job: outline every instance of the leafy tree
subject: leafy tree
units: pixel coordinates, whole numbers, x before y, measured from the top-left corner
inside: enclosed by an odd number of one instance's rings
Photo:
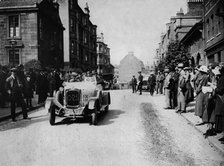
[[[27,71],[32,68],[33,69],[41,69],[41,65],[40,61],[36,60],[37,59],[33,59],[29,61],[24,64],[24,67],[26,71]]]
[[[174,70],[176,66],[180,63],[183,63],[185,67],[186,66],[189,66],[189,62],[190,56],[187,49],[182,46],[180,46],[179,41],[172,41],[168,46],[168,52],[167,50],[165,58],[161,61],[157,67],[158,68],[161,70],[161,68],[168,68],[172,70]]]

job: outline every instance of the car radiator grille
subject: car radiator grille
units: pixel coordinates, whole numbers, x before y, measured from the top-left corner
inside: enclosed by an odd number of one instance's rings
[[[74,107],[80,105],[80,90],[75,90],[71,91],[68,91],[66,94],[66,102],[68,107]]]

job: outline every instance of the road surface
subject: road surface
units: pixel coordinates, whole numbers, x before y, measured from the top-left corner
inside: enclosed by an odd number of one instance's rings
[[[112,103],[108,113],[100,116],[98,126],[91,126],[86,120],[71,121],[63,118],[57,118],[57,125],[53,126],[49,125],[47,111],[42,108],[37,111],[30,113],[31,120],[20,120],[15,123],[9,121],[1,124],[0,129],[0,165],[5,166],[71,166],[75,165],[80,166],[135,166],[139,165],[144,166],[175,166],[190,165],[188,166],[202,165],[211,166],[224,165],[224,158],[210,146],[202,134],[197,131],[182,117],[173,111],[163,109],[164,101],[156,96],[152,97],[144,92],[142,96],[133,93],[129,90],[118,90],[116,91],[111,91],[111,97]]]

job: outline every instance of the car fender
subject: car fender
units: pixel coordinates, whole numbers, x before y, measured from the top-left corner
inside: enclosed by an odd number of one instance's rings
[[[105,105],[109,105],[111,103],[110,98],[110,92],[103,92],[103,96],[102,94],[103,98],[102,104]]]
[[[88,104],[88,109],[93,110],[95,108],[95,104],[96,104],[98,98],[96,97],[92,97],[94,98],[90,98]]]

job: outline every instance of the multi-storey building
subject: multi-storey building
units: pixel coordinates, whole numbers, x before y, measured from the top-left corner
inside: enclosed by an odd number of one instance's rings
[[[204,35],[205,40],[204,42],[205,46],[205,50],[208,61],[208,63],[216,62],[216,63],[220,62],[224,62],[224,1],[222,0],[205,0],[204,5],[205,14],[203,20],[204,18]]]
[[[166,57],[166,51],[167,53],[169,43],[173,41],[178,41],[182,40],[184,36],[188,33],[193,26],[202,19],[203,11],[203,0],[187,0],[187,8],[188,10],[186,14],[184,14],[182,9],[175,14],[177,15],[170,18],[170,22],[166,24],[166,32],[161,34],[161,41],[159,44],[159,55],[161,58],[162,59]]]
[[[64,32],[64,61],[65,65],[67,68],[71,68],[83,71],[97,70],[97,64],[96,41],[97,39],[96,34],[96,30],[97,26],[92,24],[90,20],[90,11],[88,6],[87,3],[84,12],[81,8],[78,3],[78,0],[57,0],[60,5],[59,14],[60,12],[60,17],[62,18],[62,22],[66,30]]]
[[[0,63],[3,65],[12,65],[23,64],[31,60],[35,59],[40,61],[43,67],[63,68],[63,48],[63,32],[64,28],[61,22],[59,15],[59,4],[51,0],[5,0],[0,2]]]
[[[119,81],[122,82],[126,82],[126,83],[130,81],[131,81],[133,75],[135,75],[137,79],[138,75],[139,70],[140,71],[142,72],[144,70],[144,66],[143,62],[136,57],[133,52],[129,52],[128,55],[127,55],[120,61],[119,70]]]
[[[97,72],[98,74],[111,73],[110,55],[110,49],[107,45],[107,44],[104,43],[104,37],[102,32],[101,35],[97,37]]]

